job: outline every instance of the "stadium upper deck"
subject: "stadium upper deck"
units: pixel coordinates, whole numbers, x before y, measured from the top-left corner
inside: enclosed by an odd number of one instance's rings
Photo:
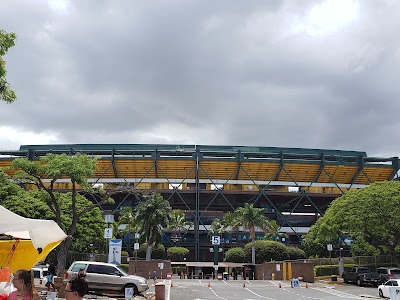
[[[248,190],[249,186],[265,185],[272,186],[292,186],[305,187],[312,191],[312,187],[320,187],[316,191],[328,193],[332,192],[336,193],[354,187],[361,187],[376,181],[392,180],[398,170],[399,166],[398,157],[386,158],[367,157],[366,152],[333,150],[289,148],[231,146],[174,145],[105,144],[63,144],[59,145],[24,145],[15,151],[0,151],[1,159],[1,166],[7,166],[14,157],[27,157],[31,159],[36,159],[49,153],[65,153],[69,154],[82,153],[98,157],[98,169],[93,179],[97,181],[110,182],[126,181],[141,184],[141,188],[152,187],[143,183],[197,183],[223,184],[225,190]]]

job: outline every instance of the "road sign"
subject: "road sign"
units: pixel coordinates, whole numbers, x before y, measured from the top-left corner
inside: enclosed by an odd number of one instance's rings
[[[327,244],[327,250],[329,251],[333,251],[333,247],[332,244]]]
[[[104,238],[107,239],[111,239],[113,235],[113,231],[112,228],[105,228],[104,234]]]
[[[299,280],[298,278],[292,278],[292,286],[293,288],[297,288],[300,287]]]
[[[114,222],[114,216],[112,215],[105,215],[104,218],[105,218],[105,222],[109,224]]]
[[[212,245],[220,245],[220,236],[212,236]]]
[[[125,288],[125,299],[132,299],[134,295],[133,294],[133,288]]]
[[[139,243],[134,243],[134,250],[138,250],[139,248]]]

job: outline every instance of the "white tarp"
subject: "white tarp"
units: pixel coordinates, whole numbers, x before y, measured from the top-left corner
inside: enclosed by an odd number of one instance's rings
[[[48,244],[65,239],[67,236],[54,220],[44,220],[24,218],[8,210],[0,205],[0,233],[23,239],[30,239],[33,245],[36,249],[40,248],[44,249]]]

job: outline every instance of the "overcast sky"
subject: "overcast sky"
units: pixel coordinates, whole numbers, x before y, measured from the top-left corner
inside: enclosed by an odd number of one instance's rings
[[[55,1],[2,0],[0,4],[0,28],[17,33],[18,40],[5,57],[7,64],[7,79],[19,98],[12,104],[0,103],[0,149],[18,149],[21,144],[74,143],[150,143],[232,145],[314,148],[366,151],[369,156],[400,156],[400,150],[400,98],[400,17],[400,2],[393,0],[266,1],[202,0],[119,1],[115,0]]]

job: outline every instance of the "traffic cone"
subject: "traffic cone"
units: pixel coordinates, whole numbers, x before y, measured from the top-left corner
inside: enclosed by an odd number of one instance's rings
[[[281,283],[279,283],[279,288],[282,288]]]
[[[306,288],[308,288],[308,283],[306,283]]]
[[[210,289],[210,282],[208,282],[208,286]]]
[[[245,288],[245,282],[243,282],[243,288]]]

